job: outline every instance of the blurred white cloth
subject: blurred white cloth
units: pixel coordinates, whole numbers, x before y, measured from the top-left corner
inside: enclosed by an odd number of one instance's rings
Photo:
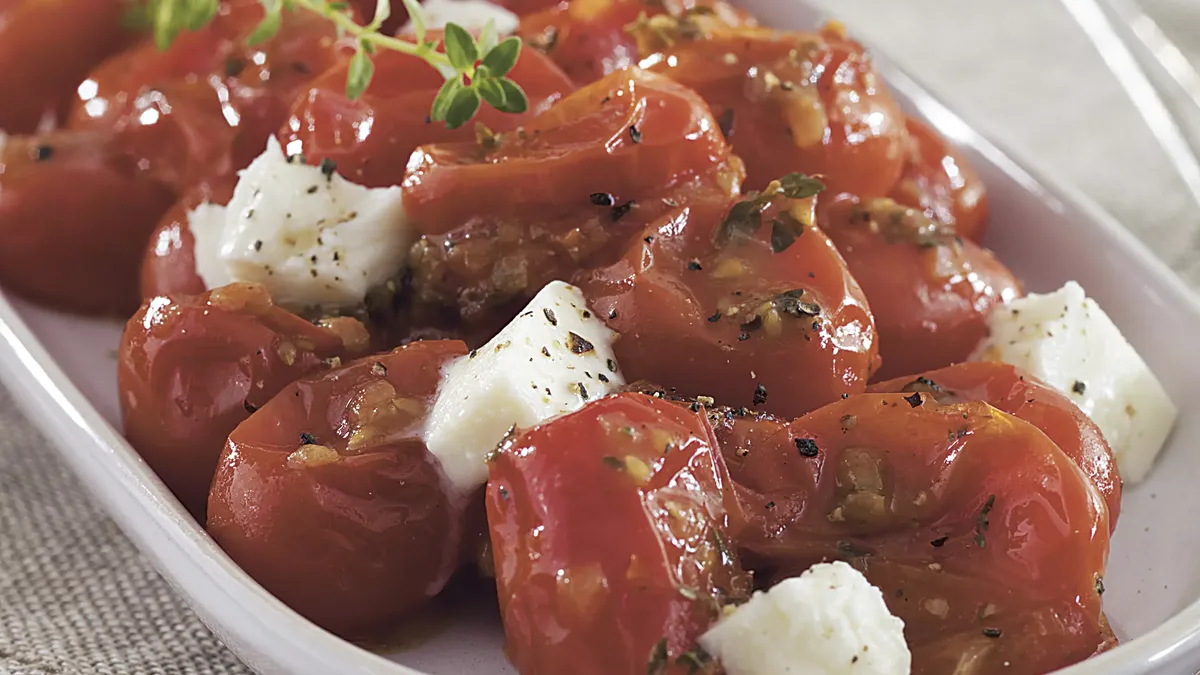
[[[1043,168],[1079,186],[1110,211],[1194,286],[1200,286],[1200,213],[1135,110],[1087,40],[1056,0],[819,0],[868,43],[884,51],[971,121]],[[62,468],[53,451],[13,409],[8,397],[0,393],[0,616],[0,673],[11,675],[175,674],[242,675],[248,672],[213,637],[88,498],[77,481]],[[1200,52],[1200,3],[1196,0],[1146,0],[1146,6],[1186,51]]]

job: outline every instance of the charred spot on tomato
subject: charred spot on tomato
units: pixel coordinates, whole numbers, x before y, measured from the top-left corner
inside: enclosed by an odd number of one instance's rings
[[[633,199],[623,204],[612,207],[610,217],[613,222],[616,222],[622,219],[630,213],[636,205],[636,203]]]
[[[815,439],[809,438],[797,438],[794,442],[801,456],[808,458],[816,457],[819,453],[819,449]]]

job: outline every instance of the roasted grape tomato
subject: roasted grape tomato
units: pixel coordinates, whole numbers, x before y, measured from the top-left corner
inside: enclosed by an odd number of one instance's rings
[[[10,137],[0,152],[0,285],[25,297],[61,309],[88,314],[128,315],[139,303],[137,269],[147,238],[173,199],[170,193],[151,179],[120,151],[111,134],[62,131],[38,136]]]
[[[118,388],[125,434],[129,441],[193,515],[202,521],[216,464],[228,434],[281,389],[299,377],[327,368],[334,359],[362,354],[367,342],[366,328],[351,318],[332,319],[322,328],[275,306],[260,286],[236,283],[196,296],[157,297],[147,302],[127,323],[118,354]]]
[[[3,3],[0,7],[0,93],[0,133],[15,134],[33,133],[44,119],[53,122],[60,121],[78,85],[93,67],[131,42],[136,34],[122,25],[122,19],[130,9],[127,0],[40,0]]]
[[[435,394],[443,365],[468,351],[457,341],[418,342],[388,353],[369,357],[289,385],[231,434],[214,480],[209,503],[208,531],[233,560],[278,598],[320,626],[346,637],[376,637],[442,589],[460,563],[466,499],[447,495],[438,463],[427,451],[421,436],[425,414]]]
[[[724,467],[703,414],[636,392],[602,398],[579,411],[504,441],[490,464],[487,503],[507,655],[522,675],[684,674],[690,672],[686,654],[694,651],[696,639],[719,617],[723,605],[745,598],[749,584],[728,541],[727,509],[734,505]]]
[[[547,56],[525,48],[508,77],[524,89],[530,106],[525,114],[503,113],[485,105],[471,123],[452,130],[429,119],[432,102],[446,79],[422,59],[392,51],[384,51],[374,56],[375,72],[369,88],[354,101],[345,96],[348,61],[323,73],[298,97],[278,136],[290,154],[302,154],[308,162],[333,161],[339,173],[352,181],[372,188],[402,184],[410,155],[420,145],[457,141],[474,142],[478,134],[511,131],[556,103],[575,88]]]
[[[732,30],[726,28],[692,39],[682,39],[650,29],[644,41],[657,52],[641,63],[695,90],[707,101],[736,154],[746,162],[748,188],[761,189],[770,181],[790,172],[820,174],[832,196],[842,193],[876,197],[885,196],[901,176],[907,144],[904,117],[862,46],[833,29],[810,34],[749,28]]]
[[[1108,554],[1110,528],[1103,498],[1076,464],[1036,427],[980,402],[940,405],[932,395],[916,391],[911,394],[864,394],[835,402],[791,423],[768,419],[745,420],[732,412],[714,411],[710,416],[739,497],[745,521],[736,540],[747,566],[774,579],[796,575],[814,563],[838,558],[854,564],[882,591],[890,609],[905,622],[905,634],[913,653],[913,673],[931,675],[954,672],[965,654],[979,675],[1048,672],[1078,661],[1113,644],[1101,613],[1102,578]]]
[[[914,118],[908,118],[906,123],[909,140],[907,159],[901,179],[888,195],[897,202],[922,211],[927,217],[953,228],[957,235],[981,244],[986,229],[988,212],[986,188],[968,160],[927,124]]]
[[[618,70],[637,65],[645,54],[640,51],[636,30],[653,22],[657,26],[688,26],[689,34],[700,35],[709,27],[719,25],[754,25],[754,19],[747,13],[722,0],[572,0],[553,5],[543,11],[523,16],[518,33],[528,45],[547,54],[578,84],[588,84]]]
[[[879,347],[884,364],[876,377],[883,379],[912,374],[966,360],[987,334],[987,317],[993,308],[1022,295],[1020,283],[1007,267],[975,242],[957,237],[952,229],[890,199],[859,200],[849,197],[821,202],[816,223],[829,235],[867,296],[878,329]]]
[[[186,294],[193,295],[203,293],[207,286],[197,270],[195,251],[195,239],[189,224],[188,215],[204,204],[226,205],[230,200],[237,181],[234,175],[224,175],[201,183],[184,195],[167,211],[150,237],[142,260],[140,283],[142,299],[147,300],[160,295]]]
[[[708,396],[719,404],[793,416],[808,412],[838,397],[863,391],[877,359],[876,333],[867,301],[829,239],[811,224],[812,200],[777,198],[762,210],[753,196],[737,203],[692,200],[647,228],[619,262],[575,277],[594,309],[621,337],[614,349],[626,378],[650,380],[684,396]]]
[[[967,362],[871,385],[868,391],[881,393],[900,392],[926,392],[943,404],[973,401],[982,401],[1032,424],[1048,436],[1068,456],[1076,462],[1104,498],[1108,508],[1110,528],[1115,529],[1120,511],[1122,484],[1113,455],[1099,428],[1074,402],[1030,375],[1008,364],[997,362]]]

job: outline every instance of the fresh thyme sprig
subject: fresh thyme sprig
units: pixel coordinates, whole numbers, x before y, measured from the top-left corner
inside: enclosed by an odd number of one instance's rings
[[[475,117],[484,103],[504,113],[524,113],[528,107],[527,97],[519,85],[507,76],[518,60],[522,45],[520,38],[512,36],[499,41],[494,23],[489,21],[477,39],[459,24],[447,23],[442,41],[428,40],[425,16],[417,0],[402,0],[410,15],[415,43],[382,34],[380,30],[392,11],[389,0],[377,0],[374,16],[366,26],[356,22],[347,3],[327,0],[260,0],[265,16],[246,41],[252,45],[268,40],[279,31],[285,11],[306,11],[320,15],[335,25],[340,36],[354,40],[355,50],[349,65],[346,87],[347,98],[356,99],[367,89],[374,75],[374,65],[371,58],[378,50],[391,50],[420,58],[443,74],[447,80],[432,103],[430,118],[452,129],[460,127]],[[148,0],[142,9],[160,50],[169,47],[182,30],[197,31],[212,21],[219,9],[219,0]]]

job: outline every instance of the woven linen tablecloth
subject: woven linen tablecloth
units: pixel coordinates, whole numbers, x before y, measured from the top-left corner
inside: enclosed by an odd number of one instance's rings
[[[898,62],[971,121],[1050,173],[1077,185],[1119,219],[1194,287],[1200,286],[1200,213],[1136,112],[1085,37],[1056,0],[822,0],[857,35]],[[14,409],[9,396],[0,391],[0,673],[16,675],[194,674],[241,674],[250,672],[216,640],[89,497],[84,486],[65,470],[54,450]],[[1194,58],[1200,54],[1200,3],[1195,0],[1146,0],[1147,8]]]

